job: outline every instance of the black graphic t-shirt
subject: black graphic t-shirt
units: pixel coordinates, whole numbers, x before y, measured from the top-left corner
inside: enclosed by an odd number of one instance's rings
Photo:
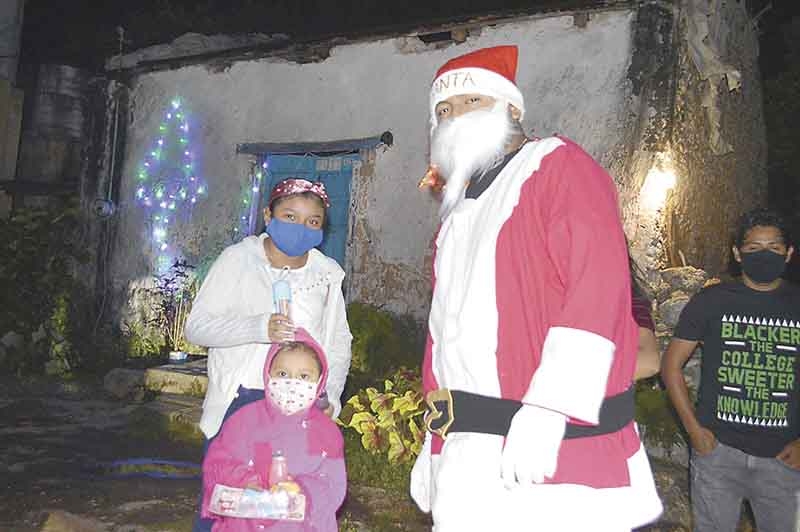
[[[779,288],[770,292],[762,292],[751,289],[741,283],[726,283],[706,288],[692,298],[683,311],[674,333],[675,338],[703,342],[702,373],[697,410],[699,423],[714,433],[719,441],[755,456],[774,457],[790,442],[800,437],[800,393],[798,385],[800,369],[800,288],[784,281]]]

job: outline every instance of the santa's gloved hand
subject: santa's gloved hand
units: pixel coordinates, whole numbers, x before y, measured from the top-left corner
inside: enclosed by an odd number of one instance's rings
[[[526,485],[534,483],[541,483],[547,478],[554,476],[557,466],[559,449],[566,430],[566,416],[558,412],[535,406],[524,404],[513,417],[502,454],[502,476],[506,487],[511,489],[515,484]]]
[[[431,434],[427,431],[425,437],[422,449],[415,462],[411,471],[410,482],[410,493],[412,498],[421,510],[428,514],[431,510],[431,483],[432,469],[431,446]]]

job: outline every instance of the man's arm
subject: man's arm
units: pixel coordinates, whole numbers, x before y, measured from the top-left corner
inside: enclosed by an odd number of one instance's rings
[[[542,250],[542,256],[549,258],[553,274],[563,286],[563,293],[548,315],[549,327],[542,349],[540,362],[522,402],[538,406],[590,424],[598,424],[600,409],[608,388],[608,381],[615,358],[635,356],[633,352],[625,352],[634,344],[616,346],[615,342],[629,336],[620,333],[627,327],[633,328],[628,253],[620,220],[616,190],[612,178],[582,149],[567,139],[560,139],[564,144],[545,157],[532,180],[537,194],[547,198],[545,203],[528,203],[523,196],[516,212],[533,220],[541,217],[546,233],[546,250]],[[535,210],[545,211],[540,216]]]
[[[800,438],[798,438],[786,445],[782,451],[778,454],[776,458],[792,468],[800,471]],[[798,415],[800,415],[800,402],[795,407]]]
[[[502,457],[502,477],[506,485],[538,483],[554,476],[558,463],[558,457],[568,417],[595,425],[599,423],[599,413],[607,391],[615,357],[634,357],[632,341],[618,347],[615,342],[633,339],[634,325],[631,312],[631,293],[627,251],[618,211],[616,190],[612,179],[585,151],[567,139],[557,139],[562,144],[543,158],[536,173],[524,185],[514,214],[525,225],[543,228],[545,249],[539,250],[553,277],[562,287],[558,300],[552,302],[547,322],[549,326],[541,351],[540,361],[522,399],[523,405],[512,418]],[[614,376],[613,391],[622,384],[621,371]],[[629,365],[622,361],[619,366],[633,370],[633,359]],[[629,386],[631,371],[625,377]]]
[[[652,330],[646,327],[639,327],[639,338],[635,373],[634,380],[646,379],[655,375],[659,372],[660,364],[660,351],[656,337]]]
[[[716,439],[709,430],[701,426],[696,416],[689,394],[683,373],[683,367],[689,359],[697,346],[698,341],[673,338],[668,347],[663,359],[661,369],[661,376],[667,388],[667,392],[684,427],[688,432],[692,447],[701,455],[711,452],[716,445]]]
[[[784,462],[787,466],[800,471],[800,439],[796,439],[788,444],[776,458]]]
[[[444,443],[440,436],[426,431],[422,449],[416,459],[410,474],[410,495],[422,512],[431,513],[432,481],[432,474],[433,455],[440,455]],[[439,388],[433,369],[433,340],[429,327],[423,358],[421,371],[423,395]],[[436,243],[439,232],[438,228],[433,240],[432,264],[435,265],[437,252]],[[436,279],[436,272],[434,266],[431,272],[431,293],[435,293]]]

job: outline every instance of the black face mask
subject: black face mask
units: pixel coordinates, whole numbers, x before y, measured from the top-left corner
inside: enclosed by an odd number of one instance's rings
[[[758,283],[771,283],[780,277],[784,272],[786,265],[786,255],[781,255],[765,249],[760,251],[745,253],[741,253],[741,264],[742,270],[749,278]]]

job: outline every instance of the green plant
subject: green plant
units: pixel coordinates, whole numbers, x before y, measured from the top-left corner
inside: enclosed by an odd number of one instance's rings
[[[76,228],[81,226],[79,209],[72,204],[58,208],[17,210],[11,217],[0,219],[0,280],[0,336],[10,339],[0,350],[4,370],[17,375],[41,374],[52,360],[65,371],[81,365],[88,350],[81,351],[75,347],[76,341],[86,329],[88,306],[85,287],[75,280],[76,270],[88,260]]]
[[[377,380],[387,375],[396,368],[403,366],[415,367],[420,365],[423,348],[423,339],[420,326],[411,318],[396,316],[371,305],[357,302],[350,304],[347,309],[348,322],[353,335],[351,371],[357,381],[361,377],[367,376]]]
[[[344,515],[338,519],[338,528],[339,532],[358,532],[362,529],[357,522],[355,524],[352,520],[349,515]]]
[[[354,485],[375,487],[386,490],[398,495],[408,494],[410,473],[413,462],[395,463],[390,463],[384,454],[374,453],[365,449],[362,444],[361,437],[355,430],[345,430],[344,435],[348,482]]]
[[[122,332],[126,345],[126,349],[128,356],[136,358],[145,358],[159,355],[165,344],[163,336],[155,335],[141,323],[137,322],[125,324]]]
[[[193,274],[193,267],[186,262],[178,260],[173,265],[168,272],[156,278],[156,285],[150,292],[156,312],[149,324],[155,327],[163,337],[164,343],[173,351],[181,351],[188,346],[183,333],[186,321],[191,308],[191,304],[197,291],[197,281]]]
[[[393,464],[411,462],[421,451],[424,435],[421,419],[425,409],[419,380],[414,378],[414,374],[402,368],[393,377],[384,381],[383,392],[374,387],[368,387],[350,398],[346,403],[339,418],[339,424],[356,431],[360,435],[363,448],[374,454],[386,454],[387,461]]]
[[[640,427],[645,443],[649,446],[656,446],[668,451],[676,446],[686,446],[686,437],[668,398],[666,393],[660,386],[656,377],[636,382],[636,420]]]

